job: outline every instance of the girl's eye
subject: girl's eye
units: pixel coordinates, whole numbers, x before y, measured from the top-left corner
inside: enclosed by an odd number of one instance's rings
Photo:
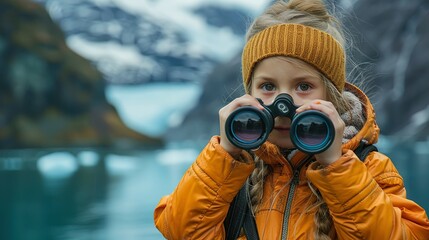
[[[275,90],[275,86],[273,84],[269,83],[265,83],[261,85],[261,89],[265,91],[273,91]]]
[[[298,85],[298,90],[301,91],[309,91],[311,88],[312,87],[308,84],[306,83],[302,83]]]

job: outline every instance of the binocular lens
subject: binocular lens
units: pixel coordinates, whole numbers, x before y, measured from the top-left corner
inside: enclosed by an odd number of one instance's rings
[[[291,136],[294,140],[295,143],[299,148],[304,149],[308,152],[316,153],[325,150],[331,144],[333,139],[334,133],[332,132],[333,128],[332,122],[324,115],[307,112],[307,114],[299,115],[297,119],[294,120],[296,126],[291,128],[296,130]]]
[[[317,119],[317,117],[309,117],[307,118],[302,120],[297,126],[297,136],[302,143],[310,145],[318,145],[322,143],[326,138],[328,131],[326,123],[321,119]]]
[[[256,141],[263,135],[264,131],[264,124],[262,119],[256,112],[252,111],[244,111],[235,115],[231,122],[231,132],[236,139],[241,142],[248,144],[252,143]]]

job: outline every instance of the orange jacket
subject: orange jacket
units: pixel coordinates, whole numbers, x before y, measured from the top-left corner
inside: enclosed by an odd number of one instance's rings
[[[375,114],[367,96],[355,87],[347,85],[365,103],[367,120],[364,126],[355,137],[343,145],[343,156],[338,160],[325,168],[317,169],[318,163],[304,164],[305,154],[299,152],[288,162],[273,144],[266,143],[255,153],[274,169],[264,182],[264,197],[255,217],[259,234],[261,239],[313,239],[315,209],[308,209],[315,197],[308,186],[308,181],[318,188],[327,204],[333,219],[338,239],[429,239],[429,222],[424,209],[407,198],[402,178],[389,158],[378,152],[371,152],[363,163],[352,151],[363,140],[373,143],[377,142],[379,130],[375,122]],[[167,239],[224,239],[225,232],[223,224],[231,202],[254,168],[254,164],[247,164],[235,160],[219,146],[219,137],[213,137],[195,161],[189,168],[172,194],[162,198],[155,210],[154,216],[156,226]]]

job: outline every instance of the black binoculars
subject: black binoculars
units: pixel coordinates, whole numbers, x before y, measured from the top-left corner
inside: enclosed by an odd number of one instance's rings
[[[315,154],[325,151],[332,143],[335,137],[335,133],[333,124],[326,114],[316,110],[308,110],[296,115],[296,109],[299,107],[295,105],[292,98],[289,94],[283,93],[276,97],[273,103],[267,106],[259,99],[257,100],[265,107],[262,111],[252,106],[244,106],[237,109],[231,113],[226,122],[225,127],[227,137],[230,142],[239,148],[247,150],[255,149],[264,143],[273,129],[274,125],[274,119],[279,116],[284,116],[291,119],[290,136],[292,143],[300,150],[309,154]]]

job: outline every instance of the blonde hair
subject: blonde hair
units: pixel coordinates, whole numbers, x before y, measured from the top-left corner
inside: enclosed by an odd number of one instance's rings
[[[311,27],[316,28],[329,34],[339,42],[345,51],[346,40],[340,22],[332,15],[328,11],[322,0],[291,0],[287,2],[283,1],[277,1],[266,10],[263,14],[256,18],[249,28],[246,35],[246,40],[249,41],[254,35],[263,30],[274,25],[286,23],[292,23],[305,25]],[[316,239],[331,239],[335,237],[335,232],[333,226],[332,218],[329,213],[327,206],[317,189],[309,185],[317,200],[310,208],[318,207],[314,217],[315,230],[314,235]],[[263,195],[263,185],[265,177],[270,173],[270,168],[267,167],[260,158],[255,157],[256,167],[250,178],[251,182],[250,196],[252,205],[253,212],[256,212],[258,206],[261,202]],[[321,74],[321,78],[326,88],[327,100],[333,103],[340,115],[349,112],[351,107],[346,95],[339,91],[330,80]],[[298,59],[287,57],[290,61],[299,65],[305,63]],[[251,93],[252,80],[246,87],[246,92]]]
[[[333,36],[344,48],[345,44],[345,40],[341,25],[339,21],[336,18],[329,14],[322,0],[291,0],[287,2],[283,1],[277,1],[252,23],[246,34],[246,42],[254,35],[268,27],[279,24],[286,23],[292,23],[306,25],[323,31]]]

